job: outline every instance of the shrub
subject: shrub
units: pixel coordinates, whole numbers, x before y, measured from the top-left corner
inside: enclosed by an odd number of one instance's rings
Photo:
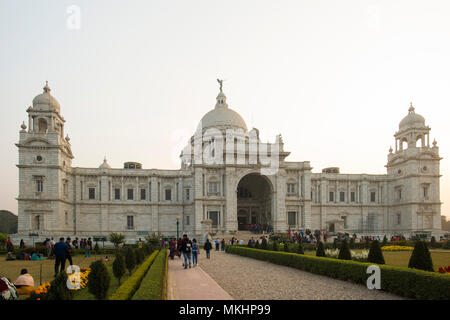
[[[351,254],[348,242],[347,243],[347,239],[344,239],[344,242],[343,240],[340,247],[338,259],[345,260],[351,260]]]
[[[248,247],[252,248],[253,246],[250,238],[248,242]]]
[[[51,283],[46,296],[45,295],[45,300],[72,300],[73,298],[73,291],[68,289],[67,284],[68,277],[66,273],[64,272],[60,272]]]
[[[385,234],[381,245],[382,246],[386,246],[388,242],[387,237]]]
[[[351,249],[355,249],[355,239],[352,237],[350,240],[349,244],[350,248]]]
[[[162,249],[158,254],[146,275],[143,279],[141,283],[139,288],[133,296],[133,300],[163,300],[165,269],[167,254],[166,249]]]
[[[442,248],[445,249],[450,249],[450,240],[448,240],[443,244]]]
[[[335,238],[333,242],[333,247],[331,248],[335,249],[338,249],[338,240]]]
[[[368,262],[370,262],[378,264],[385,264],[385,262],[381,249],[377,240],[373,240],[375,241],[372,241],[368,256]]]
[[[268,246],[267,239],[264,237],[261,244],[261,249],[266,250],[268,250]]]
[[[130,274],[132,273],[132,271],[136,265],[136,259],[135,252],[133,248],[129,247],[126,252],[125,260],[127,269],[128,269]]]
[[[259,241],[257,240],[256,239],[254,248],[259,249],[260,247]]]
[[[155,250],[151,255],[121,286],[115,291],[113,295],[109,297],[109,300],[129,300],[134,294],[139,287],[140,284],[153,262],[157,255],[159,251]]]
[[[296,253],[300,254],[304,254],[303,246],[301,242],[299,242],[297,247],[296,249]]]
[[[137,265],[139,265],[144,261],[145,257],[142,249],[136,248],[138,249],[133,249],[135,250],[136,264]]]
[[[120,286],[120,280],[124,275],[126,271],[126,265],[124,256],[121,254],[117,254],[112,266],[114,276],[118,279],[118,282]]]
[[[434,236],[432,236],[430,242],[431,249],[432,248],[436,248],[436,240]]]
[[[325,253],[324,245],[322,241],[319,241],[317,245],[316,252],[316,256],[319,257],[324,257],[326,256]]]
[[[286,252],[290,252],[289,248],[288,243],[284,243],[284,251]]]
[[[409,261],[408,267],[427,271],[434,271],[433,269],[433,265],[430,253],[424,241],[417,241]]]
[[[99,247],[98,242],[96,242],[94,248],[95,255],[96,254],[100,253],[99,252]]]
[[[91,271],[88,277],[88,288],[89,292],[93,294],[97,299],[102,300],[106,298],[108,290],[110,286],[110,281],[111,279],[108,271],[105,265],[102,260],[98,260],[91,263],[90,267]]]
[[[275,239],[275,241],[273,241],[272,248],[273,251],[278,251],[279,249],[278,243]]]

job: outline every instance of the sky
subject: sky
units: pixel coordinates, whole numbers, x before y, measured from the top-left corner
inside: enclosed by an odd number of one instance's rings
[[[216,78],[224,79],[224,89],[229,107],[240,113],[249,128],[258,127],[262,141],[272,141],[281,132],[286,150],[291,152],[288,161],[310,161],[314,173],[328,166],[339,166],[342,173],[384,173],[389,147],[394,145],[394,135],[411,102],[431,128],[430,141],[437,140],[441,156],[441,189],[442,213],[450,218],[450,125],[449,89],[450,85],[450,1],[307,0],[281,1],[252,0],[130,1],[1,0],[0,5],[0,151],[0,208],[17,213],[18,175],[18,151],[16,146],[22,121],[27,124],[27,109],[48,80],[53,94],[61,104],[61,113],[66,120],[65,131],[70,137],[74,156],[73,167],[98,167],[106,156],[111,166],[119,168],[127,161],[140,161],[144,168],[179,169],[179,152],[194,132],[202,116],[214,107],[219,88]]]

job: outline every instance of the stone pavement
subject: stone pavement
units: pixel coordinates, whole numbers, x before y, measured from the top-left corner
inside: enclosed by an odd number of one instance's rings
[[[172,261],[169,257],[168,272],[168,300],[232,300],[232,297],[224,290],[199,266],[186,269],[182,266],[183,260],[176,257]],[[201,258],[205,258],[204,253]]]

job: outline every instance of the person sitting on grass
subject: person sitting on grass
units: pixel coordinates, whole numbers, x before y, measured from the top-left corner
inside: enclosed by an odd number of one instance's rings
[[[108,256],[107,255],[104,259],[104,262],[108,262],[109,260]]]
[[[34,289],[34,280],[32,276],[28,273],[27,269],[22,269],[20,273],[20,275],[14,282],[14,284],[17,289],[18,294],[21,295],[29,296]]]
[[[18,296],[17,290],[14,284],[8,278],[1,276],[0,277],[0,301],[3,300],[16,300]]]
[[[16,260],[14,257],[12,252],[8,252],[7,255],[6,261],[11,261]]]

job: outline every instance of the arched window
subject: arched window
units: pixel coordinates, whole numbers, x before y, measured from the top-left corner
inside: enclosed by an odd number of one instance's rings
[[[38,122],[38,125],[39,133],[47,133],[47,121],[45,119],[41,118],[40,118]]]
[[[407,149],[408,146],[406,138],[405,138],[401,140],[400,145],[400,150],[403,150]]]
[[[416,142],[415,146],[418,147],[424,147],[424,140],[423,136],[418,136],[416,140]],[[420,142],[418,145],[418,141],[420,140]]]

